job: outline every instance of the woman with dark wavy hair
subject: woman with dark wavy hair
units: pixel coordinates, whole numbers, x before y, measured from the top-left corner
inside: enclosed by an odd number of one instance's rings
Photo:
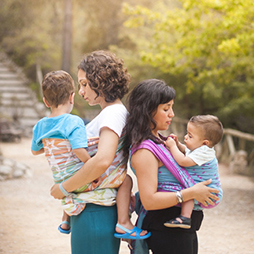
[[[58,199],[63,198],[62,190],[66,193],[72,192],[83,186],[93,182],[92,186],[89,187],[89,201],[86,205],[84,210],[77,216],[71,216],[71,244],[72,254],[99,254],[103,253],[116,254],[119,252],[120,238],[125,238],[126,235],[118,225],[116,227],[117,220],[126,229],[133,229],[133,224],[126,225],[117,218],[117,212],[127,211],[126,216],[129,221],[128,212],[132,182],[130,177],[126,175],[127,167],[127,159],[123,154],[124,129],[128,112],[121,100],[128,90],[128,86],[130,79],[127,69],[123,65],[123,61],[110,52],[106,51],[96,51],[89,54],[85,55],[78,67],[79,94],[87,101],[90,106],[99,105],[102,111],[86,126],[88,140],[90,137],[91,144],[98,143],[93,150],[93,155],[75,175],[71,177],[63,183],[60,190],[58,185],[54,185],[51,190],[51,195]],[[133,235],[142,237],[148,232],[136,229]],[[121,192],[120,188],[128,188],[128,192]],[[116,198],[118,203],[122,201],[122,205],[116,207]],[[83,193],[77,193],[77,197],[82,197]],[[114,237],[115,229],[119,238]],[[118,187],[119,189],[118,194],[116,195]]]
[[[175,218],[179,213],[181,209],[178,205],[184,201],[194,199],[206,206],[219,198],[215,194],[218,190],[205,186],[211,183],[211,180],[204,181],[186,189],[182,187],[191,179],[185,177],[180,171],[179,166],[173,159],[169,152],[164,145],[165,138],[160,133],[160,131],[167,130],[174,116],[173,107],[175,96],[175,90],[167,85],[163,80],[151,79],[139,83],[132,91],[129,97],[129,113],[126,126],[126,132],[125,153],[128,154],[130,148],[130,164],[137,178],[139,193],[141,203],[136,205],[138,214],[137,226],[147,230],[151,232],[151,236],[145,240],[133,242],[132,245],[134,249],[132,253],[143,254],[148,254],[148,246],[154,254],[197,254],[198,248],[198,244],[196,232],[202,223],[203,215],[202,211],[193,211],[192,216],[192,224],[190,229],[170,228],[164,226],[165,221]],[[181,191],[171,192],[168,188],[169,184],[182,185]],[[180,172],[178,175],[174,172]]]

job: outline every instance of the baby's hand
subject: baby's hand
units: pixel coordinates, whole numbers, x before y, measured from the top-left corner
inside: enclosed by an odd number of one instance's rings
[[[178,143],[178,139],[176,135],[172,133],[168,136],[171,137],[176,143],[177,144]]]
[[[176,142],[173,137],[170,136],[172,135],[170,135],[165,142],[164,142],[167,147],[170,148],[175,145],[176,145]]]
[[[102,178],[100,177],[96,179],[92,182],[92,186],[94,190],[96,188],[102,183]]]

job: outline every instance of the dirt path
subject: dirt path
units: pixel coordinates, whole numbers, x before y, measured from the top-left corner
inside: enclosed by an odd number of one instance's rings
[[[53,183],[50,170],[46,160],[44,156],[32,156],[30,152],[30,139],[23,139],[21,143],[17,144],[13,143],[0,143],[0,147],[5,157],[14,159],[17,161],[25,163],[32,169],[32,173],[31,177],[0,182],[0,253],[27,254],[46,254],[53,253],[70,254],[70,236],[61,234],[57,230],[61,217],[62,211],[60,203],[52,198],[49,194],[49,189]],[[198,234],[200,254],[246,254],[254,253],[254,179],[243,176],[229,174],[226,167],[220,166],[220,172],[224,194],[223,202],[216,208],[205,211],[205,218],[201,229]],[[125,243],[122,243],[120,253],[125,254],[129,253]]]

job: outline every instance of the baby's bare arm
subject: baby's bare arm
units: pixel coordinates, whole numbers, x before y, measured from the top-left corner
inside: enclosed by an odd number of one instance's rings
[[[179,165],[183,167],[188,167],[196,165],[196,164],[193,160],[188,157],[186,157],[184,153],[181,151],[181,147],[182,148],[186,146],[182,145],[179,141],[178,143],[180,143],[180,146],[177,144],[173,138],[169,137],[168,138],[165,142],[166,147],[167,146],[171,153],[174,158]],[[184,146],[182,147],[181,146],[181,145]]]
[[[177,146],[180,151],[184,154],[185,154],[185,152],[186,146],[180,142],[178,140]]]
[[[85,163],[86,162],[91,158],[86,149],[84,148],[77,148],[79,149],[74,149],[73,151],[80,160]]]

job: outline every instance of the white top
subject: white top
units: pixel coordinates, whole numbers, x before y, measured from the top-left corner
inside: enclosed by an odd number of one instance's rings
[[[108,106],[101,111],[91,122],[86,125],[87,137],[99,137],[100,132],[101,128],[106,127],[107,127],[112,130],[120,137],[122,133],[122,131],[125,126],[128,112],[126,108],[123,104],[116,104]]]
[[[192,159],[196,164],[200,166],[210,161],[215,158],[215,150],[212,146],[212,149],[205,145],[202,146],[192,151],[187,148],[185,150],[185,155]]]

